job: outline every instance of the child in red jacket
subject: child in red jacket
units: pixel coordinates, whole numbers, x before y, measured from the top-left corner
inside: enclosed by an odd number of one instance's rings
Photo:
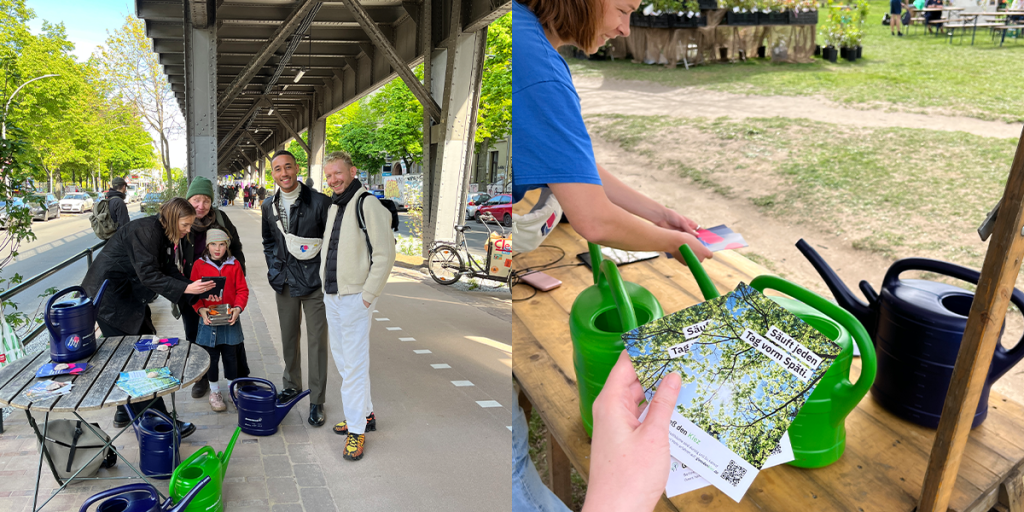
[[[209,401],[213,410],[219,412],[226,410],[226,405],[221,394],[218,379],[218,362],[223,361],[226,386],[230,386],[230,382],[235,379],[250,376],[246,358],[242,328],[237,318],[246,306],[249,293],[241,265],[229,252],[230,237],[226,231],[216,227],[208,230],[206,236],[207,245],[202,258],[194,263],[191,276],[193,281],[210,276],[221,276],[226,278],[224,289],[221,296],[208,296],[195,302],[194,307],[204,320],[199,326],[196,343],[204,348],[210,356],[211,362],[209,373],[210,393]],[[229,325],[210,326],[210,308],[220,304],[227,304],[229,308],[230,320]]]

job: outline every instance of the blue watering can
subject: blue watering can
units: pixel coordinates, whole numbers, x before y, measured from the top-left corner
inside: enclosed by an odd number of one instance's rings
[[[108,499],[95,508],[95,512],[183,512],[197,493],[211,480],[207,477],[189,493],[181,499],[177,505],[173,505],[170,497],[161,505],[159,501],[159,495],[155,487],[149,484],[139,483],[127,485],[106,490],[88,498],[78,512],[86,512],[90,506],[100,500],[113,497],[112,499]]]
[[[962,288],[938,282],[915,279],[899,279],[902,273],[915,270],[931,272],[976,284],[981,276],[979,272],[947,262],[920,258],[907,258],[896,261],[885,274],[880,295],[865,281],[861,281],[860,288],[868,300],[867,305],[854,296],[817,252],[806,241],[800,240],[797,246],[825,281],[838,303],[861,321],[872,337],[877,355],[877,376],[870,393],[878,403],[897,416],[922,426],[937,428],[965,329],[974,294]],[[987,415],[987,402],[991,385],[1024,357],[1024,339],[1008,350],[997,343],[971,428],[981,425]],[[1024,312],[1024,292],[1014,289],[1010,301]]]
[[[242,431],[250,435],[259,436],[267,436],[275,434],[279,424],[295,404],[310,393],[310,389],[304,391],[287,403],[283,404],[278,403],[276,386],[268,380],[259,378],[246,377],[233,380],[229,388],[229,394],[238,412],[238,425]]]
[[[82,286],[75,286],[65,289],[55,294],[48,300],[44,313],[44,322],[50,334],[50,343],[51,361],[59,363],[74,362],[91,356],[96,350],[95,328],[96,322],[96,307],[101,299],[109,280],[105,280],[95,298],[90,299]],[[80,297],[54,302],[65,295],[77,291]]]
[[[151,409],[146,410],[140,417],[136,417],[131,406],[125,406],[133,425],[139,443],[140,463],[140,469],[146,475],[156,479],[167,479],[178,465],[180,461],[179,448],[181,439],[180,432],[176,432],[175,425],[171,418],[162,412]]]

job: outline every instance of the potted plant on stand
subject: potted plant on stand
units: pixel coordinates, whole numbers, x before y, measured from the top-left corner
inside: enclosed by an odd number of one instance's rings
[[[755,5],[755,0],[723,0],[720,4],[727,10],[726,15],[726,25],[735,26],[743,26],[756,25],[758,21],[758,17],[754,11]]]
[[[826,16],[823,22],[819,24],[819,33],[825,45],[821,50],[822,58],[833,63],[837,63],[838,53],[838,49],[843,37],[843,27],[839,20],[838,14],[835,10],[829,9],[827,18]]]

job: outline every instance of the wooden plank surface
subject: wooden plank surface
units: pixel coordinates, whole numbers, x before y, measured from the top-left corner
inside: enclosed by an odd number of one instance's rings
[[[134,343],[142,338],[139,336],[126,337],[123,342],[128,344],[131,348],[123,365],[119,365],[119,360],[113,360],[113,367],[121,366],[117,373],[135,371],[144,369],[154,351],[147,351],[141,352],[134,350]],[[118,405],[124,405],[130,402],[140,402],[143,400],[133,398],[129,400],[129,395],[123,390],[116,386],[116,376],[115,381],[101,407],[110,407]]]
[[[806,469],[784,466],[763,470],[739,505],[711,487],[661,501],[667,510],[754,510],[778,512],[832,510],[857,512],[870,511],[911,511],[917,503],[935,432],[896,418],[874,402],[869,393],[847,419],[847,451],[838,462],[826,468]],[[550,434],[563,448],[567,457],[585,480],[589,474],[589,439],[582,427],[568,325],[569,312],[576,296],[594,281],[590,269],[576,265],[575,254],[585,251],[585,242],[568,226],[561,225],[544,243],[562,248],[566,255],[556,262],[562,251],[543,247],[530,253],[514,256],[516,268],[538,268],[563,282],[562,286],[548,292],[539,292],[528,300],[515,300],[513,371],[527,397],[547,424]],[[967,512],[991,497],[1008,474],[1024,462],[1024,436],[1019,435],[1024,425],[1024,407],[993,392],[988,420],[970,434],[964,453],[963,470],[952,487],[950,510]],[[690,272],[677,261],[663,258],[621,266],[622,278],[642,285],[654,294],[668,314],[704,300]],[[747,282],[767,271],[733,251],[721,251],[704,266],[720,293],[731,290],[741,281]],[[513,288],[513,299],[528,297],[534,291],[525,285]],[[855,359],[851,380],[859,376],[859,359]]]
[[[120,344],[121,338],[101,338],[97,340],[97,350],[87,361],[90,366],[86,372],[73,379],[74,386],[70,394],[54,399],[51,403],[43,402],[33,404],[33,409],[49,407],[52,412],[73,412],[88,393],[98,378],[101,372]]]
[[[10,371],[13,375],[0,391],[0,403],[21,409],[25,409],[25,406],[14,405],[14,401],[20,397],[23,390],[30,386],[34,379],[35,372],[39,365],[49,360],[49,351],[43,351],[33,355],[27,356],[15,362],[15,364],[4,368],[0,372],[5,372]]]
[[[80,403],[78,409],[80,411],[87,411],[100,409],[112,389],[116,388],[116,381],[122,369],[134,352],[134,342],[139,338],[135,336],[126,336],[121,339],[118,347],[94,383],[91,390]]]

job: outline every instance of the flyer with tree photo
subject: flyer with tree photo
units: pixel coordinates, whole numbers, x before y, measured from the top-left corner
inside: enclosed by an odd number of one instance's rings
[[[807,399],[842,349],[809,325],[748,285],[741,283],[733,292],[641,326],[623,336],[638,377],[650,398],[667,373],[678,372],[682,377],[682,385],[670,423],[670,447],[672,457],[692,469],[736,501],[740,500],[779,443]]]

